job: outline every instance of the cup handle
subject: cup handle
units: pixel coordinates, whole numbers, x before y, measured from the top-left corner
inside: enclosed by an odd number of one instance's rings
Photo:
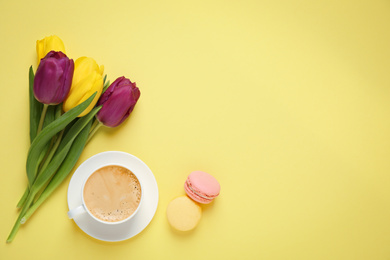
[[[70,219],[72,219],[76,216],[82,213],[85,213],[86,211],[85,207],[82,205],[79,206],[68,211],[67,214]]]

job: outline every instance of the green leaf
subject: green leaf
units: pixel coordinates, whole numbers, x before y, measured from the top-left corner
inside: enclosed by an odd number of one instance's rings
[[[43,126],[43,128],[45,127],[61,116],[62,108],[62,104],[59,104],[55,106],[49,106],[47,110]],[[40,164],[39,171],[40,171],[45,163],[46,160],[50,160],[52,158],[50,157],[46,157],[50,155],[51,154],[49,153],[54,154],[55,150],[53,152],[53,146],[57,141],[58,137],[57,133],[54,137],[53,135],[51,142],[48,142],[43,149],[41,153],[40,158],[44,156],[43,160],[39,160]]]
[[[52,123],[55,119],[55,106],[49,106],[47,110],[44,122],[43,127],[45,127]],[[52,142],[47,142],[43,147],[39,156],[38,161],[38,165],[42,162],[50,147],[51,143]],[[54,140],[51,141],[54,142]],[[55,138],[54,136],[53,138]]]
[[[32,143],[37,134],[37,130],[43,106],[43,104],[36,100],[33,90],[34,78],[34,73],[31,65],[29,72],[29,97],[30,117],[30,143]]]
[[[59,118],[62,114],[62,108],[63,104],[61,103],[57,105],[55,110],[55,114],[53,115],[55,115],[55,119]]]
[[[56,189],[67,177],[72,170],[79,158],[86,144],[91,127],[92,123],[92,119],[83,129],[77,136],[72,145],[66,157],[60,167],[55,174],[38,199],[29,209],[22,219],[22,223],[26,222],[29,218],[39,207]]]
[[[47,110],[43,125],[43,128],[47,126],[55,120],[55,116],[56,106],[49,106]]]
[[[108,79],[108,81],[104,83],[102,93],[103,93],[107,90],[110,85],[110,81]]]
[[[39,173],[31,188],[31,192],[35,193],[39,192],[52,177],[57,170],[58,169],[68,153],[71,147],[73,142],[77,136],[93,118],[97,112],[102,108],[98,107],[93,109],[90,113],[83,117],[77,120],[77,121],[67,133],[61,142],[54,156],[48,165],[43,171]]]
[[[48,107],[44,121],[43,127],[45,127],[51,123],[57,118],[61,115],[62,108],[60,103],[59,105],[55,106],[50,106]],[[52,150],[52,144],[56,142],[57,136],[54,136],[51,141],[52,142],[47,142],[43,148],[42,149],[40,155],[38,159],[38,165],[40,165],[39,170],[41,170],[45,160],[50,160],[46,157],[48,156],[49,149]],[[17,208],[22,208],[26,200],[29,193],[29,187],[28,185],[25,191],[25,192],[19,201],[17,205]],[[72,124],[68,124],[68,126],[70,125]]]
[[[39,164],[38,159],[44,147],[51,139],[56,134],[63,129],[83,111],[87,108],[92,101],[96,94],[96,92],[84,102],[65,113],[57,119],[43,129],[35,138],[30,147],[28,154],[26,166],[27,175],[29,182],[30,188],[32,185],[36,177]]]

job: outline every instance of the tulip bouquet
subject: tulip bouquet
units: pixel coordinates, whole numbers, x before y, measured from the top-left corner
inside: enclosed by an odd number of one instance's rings
[[[35,75],[31,66],[29,72],[30,129],[30,146],[27,157],[26,170],[28,181],[28,186],[17,206],[20,210],[19,216],[6,242],[12,242],[21,224],[25,223],[37,209],[67,177],[74,167],[86,144],[101,126],[115,127],[121,124],[130,115],[140,96],[140,92],[135,83],[124,77],[118,78],[111,84],[103,74],[104,67],[97,64],[92,58],[84,57],[78,58],[75,62],[67,57],[62,40],[56,36],[51,36],[37,41],[38,66]]]

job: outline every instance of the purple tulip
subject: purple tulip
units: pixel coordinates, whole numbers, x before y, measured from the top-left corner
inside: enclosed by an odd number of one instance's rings
[[[137,102],[140,96],[140,90],[137,88],[135,83],[133,83],[128,79],[124,77],[120,77],[113,82],[110,86],[102,95],[97,105],[102,106],[101,110],[97,113],[97,119],[106,126],[111,127],[115,127],[119,125],[129,116]]]
[[[71,85],[73,77],[74,68],[74,64],[73,60],[68,58],[64,53],[60,52],[51,51],[43,59],[42,58],[35,75],[33,89],[35,98],[40,102],[49,105],[55,105],[60,103],[64,101],[69,92]]]

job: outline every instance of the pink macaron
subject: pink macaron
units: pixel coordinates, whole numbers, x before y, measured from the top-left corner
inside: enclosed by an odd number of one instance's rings
[[[220,185],[218,181],[211,175],[205,172],[199,171],[193,171],[188,177],[184,185],[185,190],[188,196],[195,201],[203,204],[207,204],[211,202],[219,195],[220,191]]]

